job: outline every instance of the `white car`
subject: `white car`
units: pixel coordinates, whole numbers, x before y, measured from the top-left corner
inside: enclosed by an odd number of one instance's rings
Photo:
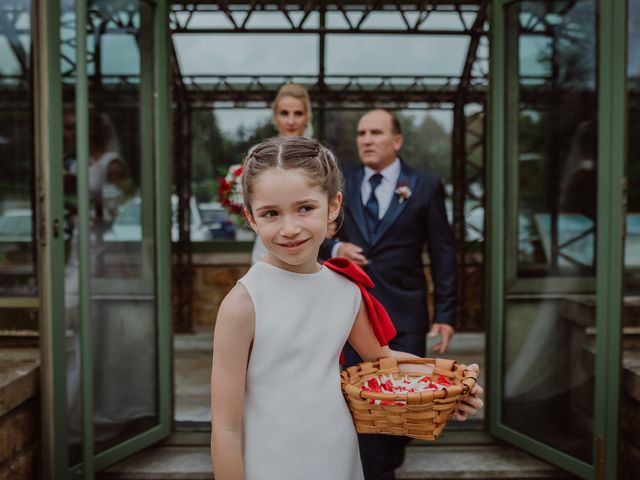
[[[109,231],[105,232],[103,239],[106,241],[140,241],[142,237],[141,224],[141,215],[142,201],[141,197],[137,196],[118,207],[116,217]],[[203,224],[195,199],[192,197],[190,201],[190,213],[191,217],[190,230],[190,237],[191,241],[204,241],[210,239],[209,228]],[[177,241],[179,237],[179,232],[177,220],[177,214],[178,198],[175,194],[171,196],[172,214],[172,222],[171,237],[172,241]]]
[[[7,209],[0,217],[0,241],[5,243],[22,242],[32,242],[32,217],[31,210],[26,208]]]

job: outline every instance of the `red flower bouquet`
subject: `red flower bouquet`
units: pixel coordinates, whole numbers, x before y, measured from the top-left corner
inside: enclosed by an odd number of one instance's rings
[[[230,216],[238,226],[243,223],[243,214],[244,200],[242,188],[242,174],[243,170],[242,165],[236,164],[230,166],[226,171],[222,171],[222,176],[219,182],[218,194],[221,205],[226,208]]]

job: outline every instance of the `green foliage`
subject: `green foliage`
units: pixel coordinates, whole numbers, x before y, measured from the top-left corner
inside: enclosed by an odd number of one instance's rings
[[[191,149],[192,191],[199,202],[218,201],[218,182],[224,171],[231,165],[241,163],[248,150],[263,139],[273,136],[275,132],[270,121],[266,121],[251,130],[241,126],[235,134],[230,136],[223,134],[217,124],[215,116],[212,111],[197,110],[193,112],[191,117],[192,139]]]
[[[418,169],[432,172],[440,176],[444,183],[450,183],[452,168],[452,141],[451,134],[434,118],[427,114],[417,123],[413,121],[413,117],[406,115],[400,115],[400,120],[403,128],[404,140],[404,145],[400,153],[401,157],[410,165]]]
[[[414,115],[399,112],[398,116],[402,126],[404,139],[404,144],[399,153],[402,159],[410,165],[415,168],[432,172],[442,177],[445,182],[449,181],[451,174],[451,136],[437,120],[427,114],[418,122],[414,122]],[[325,142],[334,152],[343,166],[357,165],[359,162],[356,143],[357,123],[363,112],[359,111],[332,111],[326,113],[325,128]]]

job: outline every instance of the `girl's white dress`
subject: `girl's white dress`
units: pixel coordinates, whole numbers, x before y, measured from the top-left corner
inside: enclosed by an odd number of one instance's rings
[[[361,300],[361,294],[355,284],[324,266],[315,274],[300,274],[287,271],[263,262],[257,262],[239,282],[248,290],[255,309],[255,335],[248,366],[244,418],[244,460],[247,480],[328,480],[355,480],[363,478],[356,434],[348,408],[341,392],[339,372],[339,356],[353,325]]]

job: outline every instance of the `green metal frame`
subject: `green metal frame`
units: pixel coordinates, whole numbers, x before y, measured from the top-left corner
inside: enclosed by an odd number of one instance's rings
[[[514,219],[507,216],[504,185],[514,180],[504,175],[507,158],[505,131],[507,120],[506,92],[513,86],[506,68],[507,43],[507,28],[504,10],[509,0],[492,0],[491,11],[489,132],[488,137],[489,159],[487,176],[488,200],[487,231],[493,232],[489,239],[488,266],[490,337],[490,372],[487,397],[490,405],[489,426],[491,433],[582,478],[589,479],[617,478],[618,409],[620,380],[620,347],[623,257],[624,199],[623,183],[625,152],[626,48],[626,2],[599,1],[598,124],[598,187],[597,274],[595,289],[597,297],[596,318],[596,373],[594,439],[594,465],[587,464],[508,427],[501,422],[504,330],[504,303],[506,280],[513,277],[513,267],[508,264],[514,260],[509,255],[506,224]]]
[[[168,8],[166,0],[142,0],[140,6],[145,13],[140,25],[153,35],[141,35],[142,48],[141,123],[143,133],[154,139],[142,152],[143,192],[147,199],[143,207],[147,218],[143,227],[144,254],[155,264],[155,304],[157,327],[157,357],[158,425],[99,454],[94,453],[91,317],[88,172],[89,164],[88,127],[89,94],[86,64],[86,30],[84,22],[76,22],[76,96],[79,228],[81,351],[81,365],[83,416],[83,463],[70,468],[68,464],[68,439],[66,381],[66,357],[64,291],[64,266],[62,158],[62,85],[60,69],[60,3],[41,0],[36,3],[35,17],[36,21],[36,130],[39,214],[38,237],[40,244],[40,261],[38,267],[40,291],[41,323],[43,438],[43,478],[94,478],[96,472],[168,436],[171,431],[172,413],[172,378],[171,355],[172,350],[170,281],[171,273],[170,216],[170,167],[170,98]],[[87,18],[87,0],[76,2],[76,19]],[[144,268],[145,277],[154,269]]]
[[[627,90],[627,1],[611,2],[601,0],[599,11],[599,81],[598,156],[600,160],[598,170],[598,186],[597,267],[596,342],[597,362],[596,366],[595,407],[597,413],[594,424],[599,450],[597,458],[597,479],[617,478],[619,410],[621,363],[622,303],[622,280],[624,268],[624,241],[626,205],[624,182],[627,157],[627,117],[626,112]]]
[[[78,207],[78,248],[79,270],[79,307],[80,329],[81,384],[83,451],[82,476],[85,480],[92,480],[94,472],[93,378],[92,343],[91,291],[90,224],[89,170],[89,88],[87,72],[87,31],[84,19],[87,19],[87,0],[79,0],[75,2],[76,68],[75,103],[76,127],[77,185]]]
[[[64,271],[64,241],[62,231],[64,213],[62,203],[63,194],[62,133],[61,125],[62,111],[59,22],[60,15],[59,2],[40,0],[33,2],[34,10],[32,18],[34,37],[34,76],[36,153],[37,197],[37,237],[39,245],[38,277],[39,281],[41,357],[42,452],[43,479],[67,478],[67,412],[66,389],[60,387],[66,385],[64,284],[60,281]]]

